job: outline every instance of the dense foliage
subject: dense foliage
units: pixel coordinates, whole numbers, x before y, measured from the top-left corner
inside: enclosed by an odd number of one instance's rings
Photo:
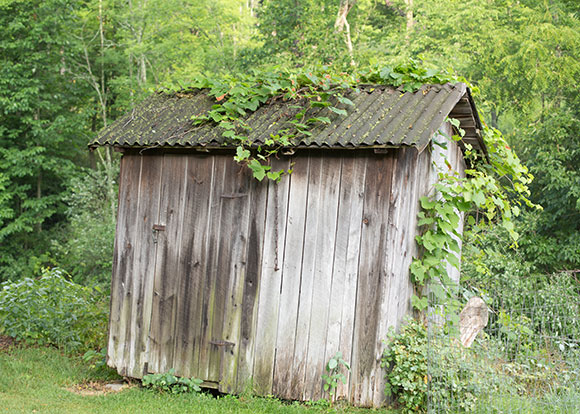
[[[5,282],[0,285],[0,333],[28,343],[53,345],[69,351],[80,351],[101,346],[104,340],[107,317],[106,298],[103,297],[102,292],[70,282],[64,272],[58,269],[44,269],[39,279],[24,278],[16,282]]]

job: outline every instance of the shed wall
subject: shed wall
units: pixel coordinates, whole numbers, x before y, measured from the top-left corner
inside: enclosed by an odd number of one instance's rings
[[[296,400],[317,399],[324,397],[322,376],[326,362],[339,350],[352,366],[346,385],[339,386],[337,395],[361,406],[380,405],[384,400],[384,382],[379,360],[389,326],[397,327],[409,309],[413,289],[407,272],[416,248],[414,241],[419,198],[428,192],[433,172],[429,150],[420,154],[413,148],[400,148],[381,154],[359,151],[304,151],[274,161],[274,169],[293,167],[294,172],[277,183],[255,181],[246,168],[235,163],[230,154],[125,154],[122,159],[119,212],[113,274],[108,362],[123,375],[140,378],[147,372],[164,372],[173,367],[177,375],[200,378],[224,392],[241,392],[250,387],[256,392]]]

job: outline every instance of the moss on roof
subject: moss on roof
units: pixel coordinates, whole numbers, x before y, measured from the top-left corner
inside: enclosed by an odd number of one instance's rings
[[[441,85],[424,85],[416,92],[404,92],[398,87],[365,85],[356,90],[346,90],[343,94],[353,102],[354,106],[346,106],[334,101],[333,106],[347,111],[347,116],[337,114],[324,107],[310,108],[305,118],[324,117],[330,118],[330,123],[317,125],[309,131],[313,134],[296,137],[293,147],[348,148],[413,146],[421,150],[425,148],[433,135],[448,117],[458,119],[466,133],[464,141],[485,152],[485,148],[481,136],[481,124],[468,88],[463,83]],[[212,148],[235,147],[222,136],[221,128],[211,124],[195,125],[191,118],[206,114],[216,102],[205,90],[196,89],[187,91],[155,93],[130,112],[105,129],[89,145],[93,147],[108,145],[112,146],[140,148],[157,147]],[[247,133],[252,146],[262,145],[270,136],[287,127],[296,114],[305,107],[306,101],[284,100],[280,97],[272,99],[244,118],[251,129]]]

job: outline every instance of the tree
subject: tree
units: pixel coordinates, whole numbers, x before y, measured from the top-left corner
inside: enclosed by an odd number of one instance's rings
[[[74,6],[74,1],[51,0],[26,2],[14,0],[0,3],[0,24],[3,28],[0,35],[0,161],[0,280],[20,276],[20,272],[30,258],[43,253],[47,248],[49,232],[57,223],[63,212],[62,195],[65,191],[64,184],[75,170],[73,160],[84,159],[84,138],[81,132],[87,121],[87,114],[79,106],[84,89],[75,83],[66,73],[66,56],[69,51],[67,27],[73,24],[68,8]]]

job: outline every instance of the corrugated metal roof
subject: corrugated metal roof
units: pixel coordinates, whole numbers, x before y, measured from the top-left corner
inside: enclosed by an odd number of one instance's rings
[[[346,110],[348,115],[339,115],[326,108],[310,108],[304,119],[324,116],[330,118],[330,124],[318,124],[311,131],[312,135],[295,137],[294,147],[344,148],[413,146],[423,150],[448,116],[458,118],[466,132],[465,141],[486,152],[480,133],[481,124],[468,89],[464,83],[439,85],[425,85],[415,92],[405,92],[391,87],[366,85],[356,90],[345,91],[344,95],[354,102],[354,107],[333,102],[334,106]],[[222,135],[222,130],[211,124],[194,125],[191,118],[207,113],[216,102],[203,89],[172,93],[160,92],[153,95],[132,111],[101,132],[89,146],[93,147],[105,145],[142,148],[153,147],[189,147],[222,148],[231,146]],[[277,98],[263,105],[245,119],[252,129],[246,133],[254,146],[260,145],[273,134],[290,126],[289,122],[305,105],[307,101],[290,101]]]

